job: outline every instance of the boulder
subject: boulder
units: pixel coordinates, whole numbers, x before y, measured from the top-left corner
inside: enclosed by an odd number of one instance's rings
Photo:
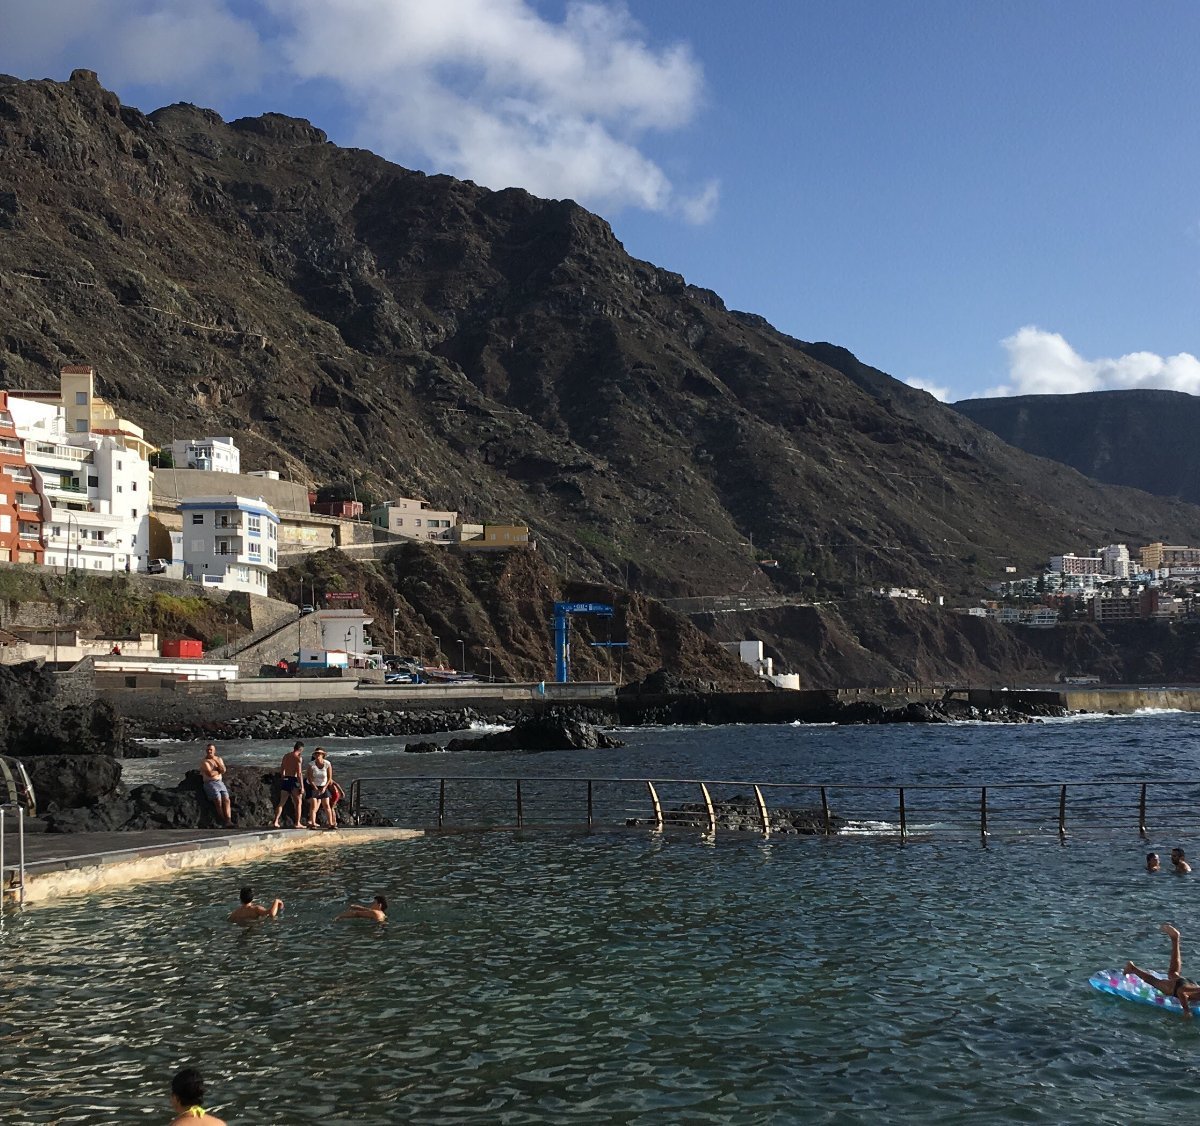
[[[406,744],[403,750],[407,753],[420,754],[434,753],[438,752],[442,749],[438,744],[428,741],[421,741]]]
[[[230,794],[231,812],[237,826],[265,826],[271,823],[279,790],[279,774],[277,770],[251,766],[231,765],[227,769],[223,779]],[[202,778],[199,770],[189,770],[177,790],[194,796],[204,809],[199,823],[200,827],[218,826],[220,822],[212,802],[203,795]]]
[[[617,748],[626,744],[606,734],[592,725],[572,717],[550,713],[543,716],[532,716],[521,719],[511,730],[468,739],[453,739],[446,746],[447,751],[514,751],[587,750]]]
[[[37,809],[41,812],[89,806],[116,793],[120,784],[121,764],[108,755],[90,754],[55,754],[20,758],[33,786]]]

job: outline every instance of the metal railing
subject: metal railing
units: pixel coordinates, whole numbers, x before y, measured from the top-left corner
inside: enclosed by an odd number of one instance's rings
[[[903,785],[602,777],[460,775],[456,776],[373,776],[352,779],[347,793],[352,819],[364,816],[364,789],[382,814],[409,827],[448,830],[554,826],[682,828],[744,832],[819,835],[881,835],[901,838],[977,834],[985,844],[992,835],[1048,834],[1064,841],[1072,831],[1130,831],[1148,838],[1152,812],[1157,832],[1200,829],[1200,781],[1128,780],[1061,782],[1009,782],[985,785],[956,783]]]
[[[22,805],[11,803],[0,804],[0,910],[3,910],[5,896],[12,894],[17,895],[18,905],[23,907],[25,896],[25,810]],[[15,809],[17,814],[18,858],[14,876],[10,876],[6,867],[5,856],[5,821],[6,813]]]

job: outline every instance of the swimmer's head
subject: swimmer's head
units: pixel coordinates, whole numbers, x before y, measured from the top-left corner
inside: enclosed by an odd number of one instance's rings
[[[186,1068],[179,1071],[174,1077],[171,1084],[171,1094],[181,1108],[186,1110],[202,1104],[204,1095],[204,1081],[199,1071],[193,1068]]]
[[[375,896],[373,901],[376,907],[386,915],[387,910],[387,902],[385,897],[381,895]]]
[[[1146,857],[1146,865],[1147,869],[1153,871],[1158,869],[1160,865],[1159,855],[1155,852],[1149,852]]]
[[[239,894],[240,900],[243,905],[247,905],[252,902],[254,897],[252,888],[248,886],[244,886],[240,890]]]

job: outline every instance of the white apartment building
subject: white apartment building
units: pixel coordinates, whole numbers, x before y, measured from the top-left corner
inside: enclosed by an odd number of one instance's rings
[[[174,466],[178,468],[230,473],[240,473],[240,452],[232,437],[209,437],[203,438],[178,440],[171,443],[169,448]]]
[[[449,543],[453,541],[458,517],[457,511],[432,510],[426,501],[416,498],[399,498],[373,507],[369,510],[371,523],[396,534],[423,541],[438,543]]]
[[[1049,561],[1049,568],[1051,572],[1066,575],[1076,575],[1099,574],[1105,573],[1101,556],[1083,557],[1076,556],[1072,552],[1063,555],[1051,557]]]
[[[1100,549],[1098,553],[1103,563],[1103,570],[1105,574],[1111,575],[1119,579],[1127,579],[1131,576],[1133,568],[1127,545],[1123,544],[1110,544]]]
[[[182,557],[184,576],[206,585],[265,595],[268,589],[268,577],[279,569],[277,551],[279,516],[264,501],[241,496],[226,495],[187,498],[180,505],[182,521]]]
[[[45,564],[73,569],[108,571],[138,571],[147,551],[152,476],[142,441],[126,442],[124,435],[110,428],[106,432],[71,430],[66,410],[59,404],[33,398],[23,398],[14,393],[8,402],[15,430],[23,445],[31,491],[40,507]]]

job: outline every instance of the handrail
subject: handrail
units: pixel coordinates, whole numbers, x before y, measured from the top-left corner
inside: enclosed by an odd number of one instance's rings
[[[18,820],[18,836],[19,848],[17,872],[17,880],[15,884],[6,880],[5,853],[5,815],[7,810],[12,807],[13,803],[2,803],[0,807],[0,911],[2,911],[5,896],[12,891],[16,891],[18,896],[18,905],[23,907],[25,899],[25,809],[19,804],[15,804]]]
[[[845,822],[862,821],[872,831],[897,833],[903,842],[913,834],[975,826],[985,847],[997,822],[1010,831],[1056,829],[1060,841],[1066,842],[1068,790],[1082,792],[1073,805],[1075,825],[1136,826],[1143,837],[1147,835],[1148,792],[1152,788],[1200,788],[1200,780],[1093,779],[1076,781],[1011,781],[983,784],[957,782],[899,783],[831,783],[631,777],[627,776],[462,774],[458,775],[361,775],[350,781],[348,796],[352,821],[361,816],[364,783],[406,786],[438,783],[437,828],[448,828],[447,785],[496,784],[496,793],[484,793],[484,804],[509,801],[498,796],[516,787],[515,825],[522,828],[529,822],[530,794],[541,784],[586,787],[586,803],[571,796],[571,809],[580,801],[573,823],[596,824],[595,787],[602,785],[640,788],[649,798],[650,810],[617,806],[608,812],[621,817],[626,825],[652,824],[660,832],[666,824],[706,825],[709,833],[715,833],[729,802],[713,798],[712,788],[752,790],[752,797],[738,796],[757,815],[758,828],[765,837],[772,833],[764,791],[810,792],[815,806],[808,813],[818,835],[834,835]],[[659,787],[698,787],[701,803],[665,810]],[[860,809],[832,809],[830,792],[841,795],[878,794],[881,800]],[[1031,800],[1015,805],[1009,796],[1017,791],[1033,792]],[[1057,803],[1036,796],[1057,790]],[[474,802],[474,817],[483,825],[480,802]],[[1137,792],[1126,801],[1120,792],[1135,787]],[[1175,800],[1170,807],[1176,810],[1188,808]],[[563,799],[541,795],[542,801]],[[935,795],[949,795],[940,804]]]

